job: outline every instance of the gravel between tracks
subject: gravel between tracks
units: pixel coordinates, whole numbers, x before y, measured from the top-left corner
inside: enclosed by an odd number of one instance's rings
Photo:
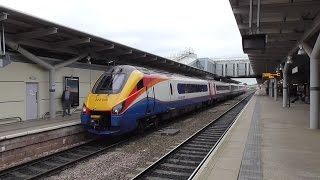
[[[105,179],[130,179],[130,174],[134,175],[140,172],[144,168],[150,165],[150,163],[155,161],[160,157],[164,155],[191,135],[203,127],[242,99],[249,94],[244,94],[232,100],[229,100],[206,110],[178,118],[174,121],[160,127],[160,130],[151,132],[133,141],[131,141],[117,148],[93,158],[81,162],[74,166],[64,170],[59,173],[45,179],[90,179],[96,180]],[[160,131],[169,128],[180,129],[179,133],[173,136],[161,136]]]

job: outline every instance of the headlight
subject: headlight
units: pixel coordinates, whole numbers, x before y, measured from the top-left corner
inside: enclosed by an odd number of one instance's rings
[[[117,115],[123,110],[125,103],[125,101],[121,102],[121,103],[117,105],[112,108],[112,112],[113,114],[117,114]]]
[[[84,105],[86,104],[83,104],[82,111],[83,114],[89,114],[89,109]]]

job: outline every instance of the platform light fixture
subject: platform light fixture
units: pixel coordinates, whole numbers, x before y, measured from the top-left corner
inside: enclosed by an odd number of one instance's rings
[[[92,57],[88,56],[86,58],[88,64],[91,64],[91,58]]]
[[[292,64],[293,63],[292,58],[292,56],[287,56],[287,62],[285,63],[290,64]]]
[[[305,51],[302,46],[303,45],[299,45],[299,49],[297,54],[299,55],[303,55],[307,53]]]
[[[111,66],[109,65],[115,62],[111,60],[107,62],[108,66]]]

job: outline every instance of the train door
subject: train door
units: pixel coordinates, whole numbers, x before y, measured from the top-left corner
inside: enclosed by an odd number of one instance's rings
[[[155,104],[155,98],[154,87],[148,88],[147,86],[147,104],[146,113],[149,114],[154,112]]]
[[[208,82],[209,92],[210,100],[212,97],[212,89],[211,84],[212,83]]]
[[[214,83],[212,83],[212,94],[215,95],[217,94],[216,89],[216,87]]]
[[[169,92],[170,102],[170,106],[171,106],[173,99],[174,101],[173,92],[173,86],[171,82],[169,82]]]

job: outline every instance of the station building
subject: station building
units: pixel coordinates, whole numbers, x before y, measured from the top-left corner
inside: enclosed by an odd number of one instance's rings
[[[41,118],[45,118],[49,117],[49,82],[48,71],[29,61],[25,58],[16,54],[11,53],[10,56],[12,62],[6,66],[0,69],[0,87],[1,91],[0,100],[0,119],[7,121],[24,120]],[[107,67],[101,67],[89,64],[85,65],[85,66],[78,63],[60,69],[56,71],[55,80],[55,93],[54,100],[55,108],[58,114],[61,114],[62,109],[61,96],[66,84],[66,78],[73,79],[79,84],[79,87],[73,87],[72,91],[79,93],[79,100],[76,106],[73,107],[73,111],[81,109],[83,101],[87,94],[93,86],[95,82]],[[56,62],[57,60],[50,58],[46,58],[47,62]]]
[[[198,58],[191,48],[190,48],[188,49],[187,49],[183,52],[174,56],[170,57],[172,60],[204,70],[217,75],[219,76],[228,77],[254,77],[255,75],[248,57],[233,57],[211,58]]]

